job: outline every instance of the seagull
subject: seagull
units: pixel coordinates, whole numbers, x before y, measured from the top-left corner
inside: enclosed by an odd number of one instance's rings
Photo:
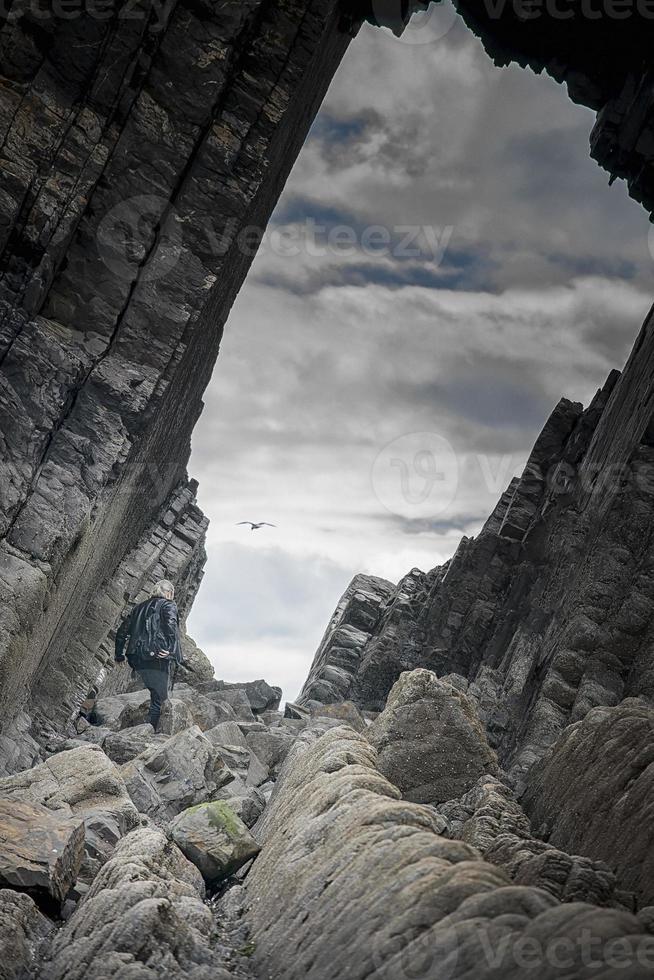
[[[255,523],[250,521],[243,521],[245,522],[240,522],[235,526],[246,525],[250,525],[251,531],[257,530],[265,526],[274,527],[278,526],[273,524],[266,522]]]

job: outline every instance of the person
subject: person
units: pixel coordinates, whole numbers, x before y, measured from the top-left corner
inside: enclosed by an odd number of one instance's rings
[[[178,608],[174,600],[174,586],[170,581],[162,580],[156,585],[150,598],[136,606],[123,620],[116,634],[115,647],[115,661],[119,664],[127,662],[139,675],[150,694],[149,721],[156,733],[159,729],[162,707],[171,694],[177,668],[183,661],[180,637]]]

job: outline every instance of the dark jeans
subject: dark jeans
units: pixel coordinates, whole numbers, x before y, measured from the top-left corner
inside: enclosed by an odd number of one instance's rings
[[[151,667],[137,668],[139,676],[150,693],[150,706],[148,720],[157,732],[163,705],[172,692],[174,677],[174,665],[166,661]]]

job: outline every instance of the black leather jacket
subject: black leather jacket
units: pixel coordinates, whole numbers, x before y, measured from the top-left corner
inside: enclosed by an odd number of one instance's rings
[[[116,634],[115,647],[115,658],[118,663],[127,660],[131,667],[142,667],[156,663],[155,658],[150,656],[153,651],[138,649],[145,644],[138,642],[147,639],[146,623],[149,615],[155,610],[158,603],[160,627],[157,639],[157,650],[169,652],[171,660],[178,664],[183,662],[179,630],[179,615],[175,602],[161,597],[153,597],[138,605],[125,617]],[[159,664],[169,662],[159,660]]]

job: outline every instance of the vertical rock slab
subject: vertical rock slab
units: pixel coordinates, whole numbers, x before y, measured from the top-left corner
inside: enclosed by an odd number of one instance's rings
[[[603,861],[615,871],[622,888],[635,891],[642,906],[654,905],[654,707],[638,699],[628,699],[615,708],[595,708],[583,720],[566,729],[550,754],[533,769],[522,801],[535,829],[555,846]]]
[[[210,6],[162,5],[145,0],[136,4],[131,18],[43,12],[46,26],[36,34],[28,13],[3,25],[0,49],[0,123],[7,188],[0,200],[0,441],[5,449],[0,496],[0,714],[4,726],[33,699],[49,724],[60,726],[106,667],[105,656],[94,657],[115,624],[128,557],[167,550],[170,567],[191,518],[172,519],[180,533],[160,548],[190,458],[190,438],[218,352],[225,320],[251,263],[272,210],[350,39],[338,0],[296,0],[282,4],[254,0]]]

